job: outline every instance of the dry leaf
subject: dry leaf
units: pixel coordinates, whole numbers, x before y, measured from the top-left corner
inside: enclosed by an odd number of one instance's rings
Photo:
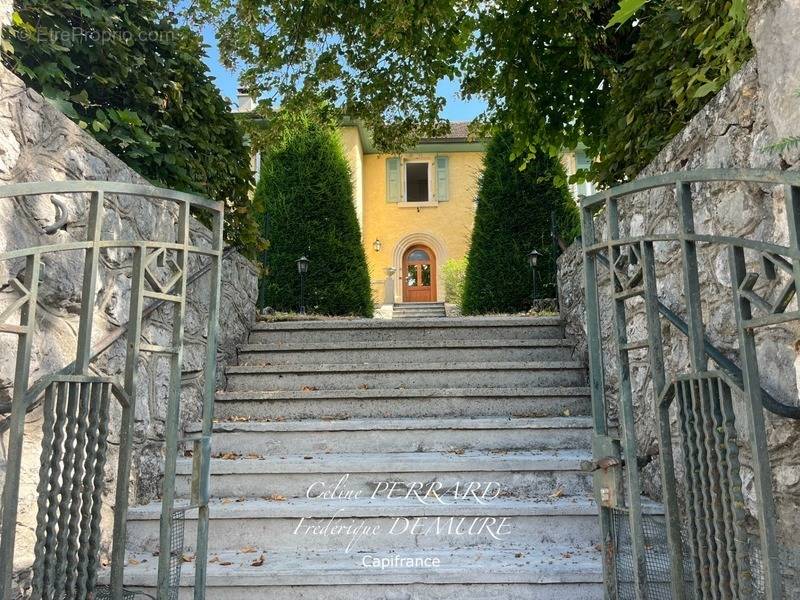
[[[129,564],[132,565],[139,565],[140,563],[140,561],[136,559],[132,558],[131,557],[128,561]]]
[[[563,496],[564,494],[564,490],[562,487],[558,487],[550,496],[550,498],[559,498]]]
[[[188,562],[192,562],[194,559],[194,555],[187,553],[185,553],[181,555],[181,557],[182,561],[188,563]]]
[[[250,453],[246,455],[246,458],[251,459],[258,459],[262,458],[262,456],[256,453]]]
[[[277,494],[273,494],[268,497],[264,499],[275,501],[285,501],[287,497]]]
[[[253,553],[257,551],[258,550],[254,547],[248,545],[241,548],[240,547],[240,552],[243,553]]]
[[[259,558],[251,563],[251,566],[255,567],[259,567],[263,565],[265,561],[265,557],[262,553]]]
[[[569,409],[565,409],[563,412],[563,416],[569,417],[570,415],[571,417],[571,412]]]
[[[221,566],[231,566],[233,563],[229,561],[220,561],[219,564]]]
[[[211,563],[218,563],[220,559],[219,559],[218,555],[215,555],[209,559],[208,562]]]
[[[304,386],[300,390],[304,392],[317,391],[318,388],[313,386]]]

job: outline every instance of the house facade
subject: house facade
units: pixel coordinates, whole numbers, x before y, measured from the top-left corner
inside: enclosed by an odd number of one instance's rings
[[[406,153],[393,155],[381,154],[374,148],[368,131],[355,122],[344,122],[340,128],[342,140],[353,178],[354,202],[362,233],[362,241],[368,261],[374,301],[378,306],[407,302],[441,302],[445,300],[444,266],[450,259],[461,259],[468,254],[475,213],[478,188],[486,146],[486,141],[468,136],[468,122],[454,122],[446,136],[424,139]],[[582,147],[562,155],[562,162],[569,176],[590,165]],[[593,185],[587,182],[570,186],[575,197],[594,193]]]
[[[377,307],[406,302],[443,302],[445,298],[444,267],[449,260],[463,259],[468,253],[474,221],[479,183],[487,141],[469,136],[467,122],[453,122],[448,133],[439,137],[422,139],[416,146],[401,154],[383,154],[374,147],[370,133],[357,121],[345,120],[340,127],[341,139],[353,179],[354,203],[369,269],[373,299]],[[589,165],[585,153],[579,149],[562,155],[562,161],[569,175]],[[571,186],[576,197],[593,193],[592,184],[585,183]],[[255,107],[248,96],[239,96],[239,112],[249,112]],[[253,168],[258,174],[260,161],[257,155],[253,157]]]
[[[341,128],[341,137],[351,169],[354,185],[354,201],[362,233],[362,239],[369,267],[374,300],[377,306],[405,302],[440,302],[445,300],[443,269],[447,260],[463,258],[468,252],[475,211],[475,204],[485,148],[485,141],[468,138],[466,123],[453,123],[448,134],[438,138],[423,139],[413,149],[398,155],[380,154],[372,145],[369,133],[356,123],[345,122]]]

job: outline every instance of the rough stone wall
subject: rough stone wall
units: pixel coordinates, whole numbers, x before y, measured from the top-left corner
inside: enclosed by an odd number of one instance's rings
[[[639,177],[680,170],[736,167],[786,169],[800,168],[797,150],[781,155],[767,147],[782,137],[800,134],[800,99],[792,94],[800,85],[800,55],[795,48],[800,28],[800,0],[751,2],[750,32],[758,53],[650,164]],[[696,227],[700,233],[738,236],[788,245],[783,189],[772,186],[715,184],[693,186]],[[788,598],[800,597],[800,580],[797,569],[800,557],[800,447],[795,443],[800,433],[800,423],[768,414],[768,437],[779,521],[779,534]],[[733,314],[726,248],[703,246],[699,255],[703,309],[707,335],[727,356],[739,362],[737,333]],[[760,331],[757,341],[763,386],[782,402],[798,405],[798,381],[800,326],[793,324]],[[621,234],[630,236],[677,231],[677,215],[673,190],[661,189],[633,195],[620,202]],[[561,307],[568,331],[585,350],[584,292],[581,249],[574,243],[559,260]],[[652,391],[647,354],[640,351],[631,355],[631,371],[639,456],[644,455],[656,442]],[[671,244],[657,244],[656,261],[660,300],[685,317],[680,253]],[[609,279],[603,267],[600,272],[602,326],[607,395],[612,404],[616,402],[618,386],[611,325],[611,305],[608,299]],[[685,372],[689,361],[685,337],[667,325],[662,326],[667,373]],[[647,330],[642,302],[628,302],[628,337],[641,340]],[[745,443],[742,454],[744,491],[748,511],[753,515],[755,504],[750,454]],[[643,485],[647,494],[660,500],[661,488],[657,460],[643,470]],[[769,283],[762,279],[756,291],[769,298],[784,281]],[[740,438],[746,439],[744,415],[739,411]],[[760,271],[754,256],[749,256],[748,271]],[[673,439],[677,441],[677,430],[673,422]],[[604,235],[604,228],[599,225],[597,234]]]
[[[2,36],[2,28],[7,25],[11,23],[11,16],[13,12],[13,4],[12,0],[0,0],[0,39]]]
[[[4,68],[0,68],[0,184],[13,182],[86,179],[148,183]],[[31,373],[31,382],[74,361],[83,270],[82,251],[45,255],[40,290],[37,326],[39,333],[35,341]],[[153,499],[160,493],[168,370],[167,359],[144,353],[140,364],[131,499],[142,503]],[[48,196],[0,200],[0,251],[84,239],[87,205],[85,195],[61,196],[69,211],[67,227],[47,236],[42,227],[55,221],[56,211]],[[218,367],[235,357],[237,344],[243,341],[254,318],[258,276],[252,264],[237,253],[230,253],[223,265]],[[175,241],[177,212],[171,203],[130,196],[106,195],[103,232],[106,239],[146,239]],[[189,285],[185,325],[185,346],[182,376],[182,425],[200,415],[210,277],[208,273]],[[131,252],[124,250],[102,252],[97,297],[88,300],[95,303],[94,344],[118,331],[128,320]],[[28,415],[18,534],[18,566],[25,566],[33,535],[29,525],[35,520],[35,500],[41,420],[40,410]],[[16,338],[4,333],[0,338],[0,402],[11,400]],[[146,321],[142,333],[148,343],[168,344],[171,327],[171,306],[157,309]],[[120,375],[124,369],[125,339],[123,335],[93,365],[99,372]],[[6,284],[25,266],[17,260],[0,264],[0,312],[19,296]],[[112,450],[118,433],[119,413],[112,415],[108,479],[113,480],[116,456]],[[199,245],[210,244],[210,231],[193,219],[190,237]],[[0,486],[6,461],[7,433],[0,438]],[[201,269],[201,258],[195,257],[190,260],[189,275]],[[111,507],[114,498],[109,497],[104,506]]]

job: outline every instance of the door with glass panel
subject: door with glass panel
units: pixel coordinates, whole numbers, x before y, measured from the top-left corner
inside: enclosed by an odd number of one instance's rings
[[[436,302],[435,283],[435,256],[428,247],[418,245],[410,248],[405,252],[403,263],[403,302]]]

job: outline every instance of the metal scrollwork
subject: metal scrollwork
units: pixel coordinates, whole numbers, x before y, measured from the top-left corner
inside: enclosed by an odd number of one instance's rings
[[[196,544],[195,598],[204,598],[207,556],[209,474],[223,243],[223,204],[190,194],[141,185],[92,181],[66,181],[58,182],[14,184],[0,187],[0,201],[49,194],[58,212],[56,222],[43,229],[51,235],[67,224],[68,208],[52,194],[90,194],[86,239],[0,252],[0,261],[25,260],[24,268],[4,286],[16,294],[0,315],[0,334],[16,335],[16,357],[12,402],[0,404],[0,412],[10,413],[0,425],[8,432],[8,458],[2,496],[2,519],[0,533],[0,600],[11,600],[26,414],[41,400],[43,413],[32,587],[33,599],[128,598],[131,594],[124,589],[126,527],[140,357],[147,352],[168,355],[170,363],[168,386],[164,473],[157,581],[152,583],[160,600],[177,597],[181,551],[184,541],[182,516],[190,507],[199,510]],[[84,253],[82,295],[75,358],[68,366],[31,384],[30,377],[40,279],[47,255],[64,251]],[[179,438],[182,359],[187,293],[189,260],[191,255],[203,257],[210,276],[201,433],[188,440]],[[124,372],[118,376],[98,376],[91,367],[92,361],[112,344],[102,342],[93,349],[93,323],[101,253],[116,248],[132,251],[131,296],[127,325],[121,334],[127,336]],[[104,194],[127,194],[178,206],[175,240],[171,241],[104,239],[102,234]],[[111,511],[102,511],[106,482],[106,462],[112,400],[119,408],[115,503]],[[194,469],[191,506],[175,509],[176,461],[182,445],[193,443]],[[158,306],[171,307],[171,340],[166,347],[145,343],[142,336],[144,319]],[[189,235],[191,211],[209,212],[212,225],[211,245],[195,246]],[[108,584],[101,586],[101,529],[112,530],[110,564],[103,576]],[[113,525],[101,523],[102,514],[113,512]]]
[[[622,458],[595,480],[604,545],[604,577],[609,597],[630,597],[638,600],[704,598],[748,600],[757,593],[766,600],[781,600],[782,594],[775,530],[775,508],[763,410],[794,419],[800,418],[800,407],[781,403],[762,388],[754,334],[759,328],[800,320],[800,309],[789,310],[800,283],[800,173],[761,170],[719,169],[672,173],[634,181],[581,200],[587,330],[594,423],[594,461],[602,460],[617,443]],[[742,238],[701,234],[695,230],[692,185],[710,182],[735,182],[785,186],[789,246]],[[665,548],[654,548],[652,520],[643,517],[629,352],[647,349],[654,396],[664,507]],[[705,335],[698,255],[700,245],[726,248],[729,260],[731,301],[738,334],[739,361],[732,360],[712,344]],[[620,234],[619,205],[631,194],[659,188],[673,188],[678,216],[677,232],[627,237]],[[619,439],[610,435],[606,395],[598,265],[606,268],[610,275],[611,316],[618,384]],[[743,398],[746,439],[752,454],[758,535],[752,543],[746,531],[733,398]],[[682,263],[684,319],[659,299],[654,247],[661,243],[677,249]],[[662,335],[662,319],[688,338],[689,362],[686,373],[666,373]],[[644,302],[647,330],[643,339],[627,340],[627,301],[634,297]],[[684,495],[679,501],[671,414],[677,421]],[[607,237],[598,242],[596,217],[600,213],[606,219]],[[746,258],[757,260],[761,273],[748,271]],[[752,559],[752,544],[759,549],[760,560]]]

